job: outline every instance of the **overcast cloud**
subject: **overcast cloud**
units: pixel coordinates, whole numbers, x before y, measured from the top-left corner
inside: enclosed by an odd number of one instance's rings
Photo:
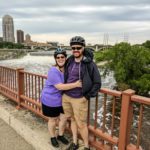
[[[41,0],[0,0],[0,24],[2,24],[2,17],[7,14],[13,17],[14,20],[15,30],[19,29],[23,30],[26,34],[30,34],[33,41],[39,41],[43,42],[50,41],[58,41],[62,43],[68,44],[70,38],[75,35],[79,35],[84,36],[88,43],[97,44],[103,44],[104,40],[104,33],[109,35],[108,43],[112,44],[123,41],[124,39],[129,41],[131,43],[141,43],[150,40],[150,0],[128,0],[124,1],[118,0],[71,0],[51,0],[47,1]],[[0,36],[2,36],[2,28],[0,31]]]

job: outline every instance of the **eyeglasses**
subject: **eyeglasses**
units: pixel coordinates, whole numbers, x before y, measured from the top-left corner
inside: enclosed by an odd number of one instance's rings
[[[56,57],[56,59],[61,59],[59,58],[63,59],[66,57],[64,56],[59,56],[61,57]]]
[[[72,50],[79,50],[83,47],[72,47]]]

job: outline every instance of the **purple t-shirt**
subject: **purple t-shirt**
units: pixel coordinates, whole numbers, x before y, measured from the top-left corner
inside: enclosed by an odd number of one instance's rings
[[[68,74],[69,72],[68,76],[67,83],[72,83],[77,81],[81,78],[80,77],[81,63],[78,63],[74,61],[73,64],[72,62],[68,68]],[[76,88],[65,91],[65,94],[71,97],[75,98],[79,98],[83,97],[82,90],[82,88],[78,87]]]
[[[64,83],[64,74],[61,72],[55,67],[51,67],[51,68],[48,73],[48,77],[46,81],[45,80],[45,84],[41,94],[41,101],[44,105],[52,107],[55,107],[62,106],[62,91],[61,91],[54,87],[56,86],[53,86],[59,84]]]

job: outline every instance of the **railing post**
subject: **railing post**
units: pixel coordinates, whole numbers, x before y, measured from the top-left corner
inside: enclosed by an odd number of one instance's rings
[[[131,96],[134,95],[135,91],[134,91],[130,89],[127,90],[122,92],[122,101],[121,110],[120,125],[119,140],[118,149],[121,150],[126,150],[127,143],[128,145],[130,141],[130,131],[132,119],[133,111],[132,105],[130,99],[131,101]]]
[[[15,108],[20,109],[21,101],[20,94],[21,96],[24,92],[24,74],[19,71],[24,70],[24,68],[19,68],[15,71],[17,71],[17,88],[18,86],[17,93],[18,93],[17,98],[18,106]]]

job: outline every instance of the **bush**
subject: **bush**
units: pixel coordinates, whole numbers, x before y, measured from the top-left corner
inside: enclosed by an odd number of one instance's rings
[[[0,48],[4,48],[13,49],[23,49],[24,47],[24,45],[16,43],[8,42],[0,42]]]
[[[105,67],[106,70],[113,70],[114,72],[114,76],[117,82],[119,90],[120,89],[126,90],[124,89],[126,88],[131,88],[135,90],[141,95],[148,95],[148,93],[150,90],[150,86],[149,84],[150,80],[149,78],[150,70],[148,67],[148,66],[150,62],[150,52],[147,48],[140,46],[136,45],[132,46],[130,44],[126,43],[121,43],[117,44],[112,48],[108,50],[105,52],[98,52],[102,54],[97,55],[97,60],[107,60],[108,62],[106,66]]]

